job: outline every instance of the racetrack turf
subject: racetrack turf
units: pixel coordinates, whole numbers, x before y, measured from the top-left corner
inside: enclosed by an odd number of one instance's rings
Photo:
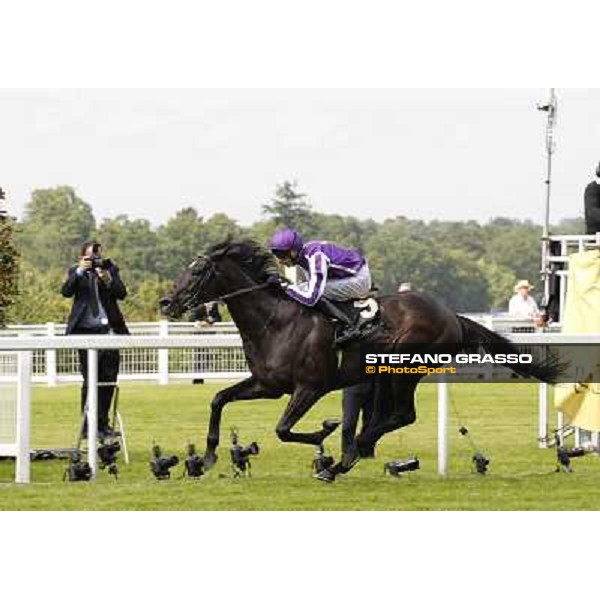
[[[228,405],[224,411],[220,458],[214,470],[198,481],[180,479],[182,464],[174,469],[171,481],[156,481],[149,470],[150,451],[154,440],[168,453],[176,453],[183,460],[188,441],[203,449],[211,397],[224,384],[192,385],[188,383],[165,386],[132,383],[121,385],[121,411],[126,422],[131,465],[120,464],[120,477],[118,481],[101,471],[95,483],[70,483],[61,481],[67,461],[33,462],[33,483],[25,486],[12,483],[14,462],[0,460],[0,510],[475,510],[571,510],[600,508],[597,490],[600,485],[600,460],[594,454],[573,460],[574,473],[555,473],[555,451],[537,448],[537,387],[530,384],[453,384],[451,393],[455,409],[451,407],[451,456],[449,477],[441,478],[436,475],[436,386],[420,385],[417,402],[418,423],[386,436],[378,448],[376,460],[361,461],[350,474],[339,478],[334,484],[326,484],[311,478],[312,447],[281,443],[273,432],[287,399],[243,402]],[[32,447],[64,447],[72,445],[78,421],[78,390],[77,386],[38,387],[33,392]],[[237,425],[243,445],[255,440],[260,444],[260,455],[253,459],[252,478],[232,479],[229,458],[229,428]],[[340,393],[334,393],[322,400],[299,425],[298,431],[318,429],[323,418],[340,416]],[[474,441],[491,461],[489,474],[482,476],[472,472],[473,449],[458,432],[459,424],[455,408],[470,431]],[[418,455],[422,469],[396,478],[383,475],[384,461]],[[327,442],[327,452],[339,454],[339,430]]]

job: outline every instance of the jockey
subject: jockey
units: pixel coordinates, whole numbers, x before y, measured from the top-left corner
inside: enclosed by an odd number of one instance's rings
[[[325,314],[346,324],[348,329],[340,336],[336,336],[335,344],[339,345],[356,337],[360,333],[358,319],[349,315],[330,301],[343,301],[367,298],[371,288],[371,276],[366,259],[356,250],[342,247],[326,241],[310,241],[305,244],[299,232],[289,229],[277,231],[271,238],[270,248],[274,255],[286,266],[299,265],[305,274],[306,280],[298,284],[288,286],[285,291],[291,298],[304,305],[318,308]]]

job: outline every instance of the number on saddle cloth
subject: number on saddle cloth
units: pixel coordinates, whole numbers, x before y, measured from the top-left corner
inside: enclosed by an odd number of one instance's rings
[[[370,321],[376,317],[379,313],[380,308],[377,299],[373,297],[367,297],[369,298],[357,299],[351,299],[343,301],[332,301],[338,308],[342,310],[348,315],[355,318],[359,316],[362,322]]]
[[[353,302],[353,306],[358,309],[359,309],[361,318],[366,321],[373,319],[377,315],[379,311],[379,305],[376,299],[372,297],[368,297],[370,298],[355,300]]]

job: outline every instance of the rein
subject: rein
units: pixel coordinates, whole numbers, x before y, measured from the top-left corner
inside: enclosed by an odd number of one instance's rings
[[[265,282],[236,290],[232,292],[216,297],[211,301],[215,302],[220,302],[266,288],[270,286],[271,282]],[[188,306],[196,303],[198,297],[201,292],[203,287],[211,278],[215,276],[215,270],[213,265],[211,264],[209,269],[204,273],[195,287],[196,288],[190,299],[186,303]],[[273,318],[279,305],[279,299],[264,325],[261,333],[267,329]]]
[[[268,281],[264,283],[240,289],[235,291],[218,297],[213,300],[217,302],[246,294],[263,289],[271,285]],[[260,331],[260,337],[267,330],[275,315],[279,306],[280,298],[277,298],[277,301],[273,309]]]
[[[257,284],[253,286],[246,287],[215,298],[213,301],[217,302],[221,301],[253,292],[258,290],[267,288],[270,284],[269,281],[261,284]]]
[[[218,297],[213,300],[217,302],[243,295],[269,287],[270,283],[267,282],[240,289]],[[276,304],[262,327],[260,331],[260,337],[267,330],[275,315],[279,306],[280,298],[278,298]]]
[[[229,293],[214,299],[214,302],[217,302],[238,296],[242,296],[258,290],[262,290],[272,284],[268,283],[262,283],[238,290]],[[277,301],[271,313],[260,330],[260,337],[267,330],[279,306],[280,298],[277,298]]]

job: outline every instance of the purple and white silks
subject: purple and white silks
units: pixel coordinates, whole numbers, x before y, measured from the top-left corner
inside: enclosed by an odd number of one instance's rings
[[[298,258],[298,264],[306,272],[307,280],[299,284],[287,287],[287,292],[290,297],[304,305],[311,306],[315,305],[322,296],[338,301],[367,296],[371,287],[371,276],[365,259],[357,250],[343,248],[327,242],[310,241],[303,246]]]

